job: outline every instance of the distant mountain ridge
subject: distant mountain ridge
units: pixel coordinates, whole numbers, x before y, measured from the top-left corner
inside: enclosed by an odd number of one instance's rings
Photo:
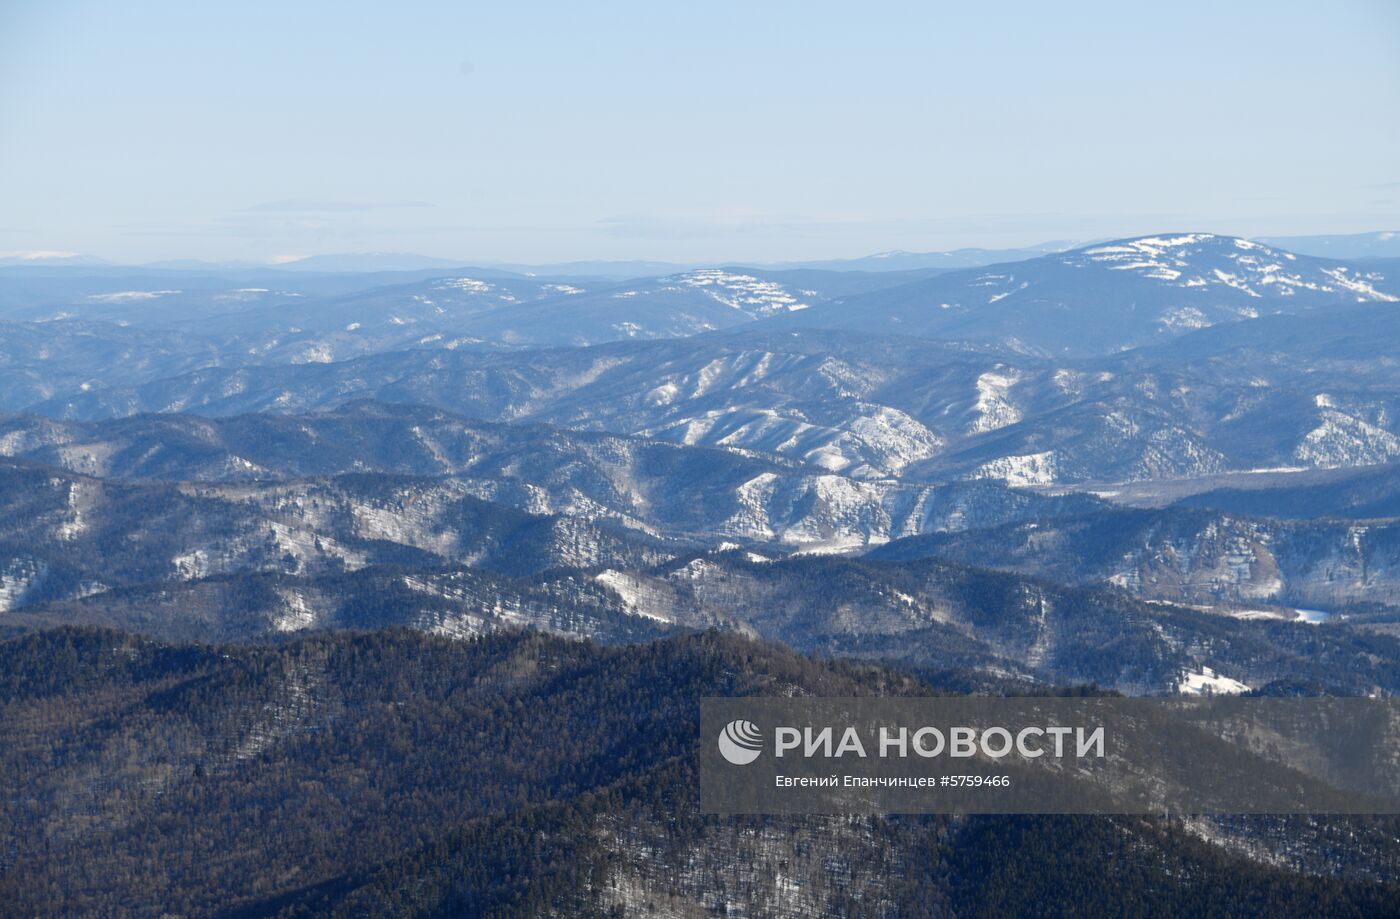
[[[890,259],[877,259],[879,270],[839,270],[706,267],[623,281],[574,275],[530,276],[482,267],[346,274],[272,269],[234,275],[111,274],[77,277],[47,275],[0,278],[0,290],[12,293],[0,306],[0,320],[102,320],[162,331],[219,336],[220,364],[326,362],[404,348],[585,346],[619,340],[685,337],[757,322],[780,328],[825,328],[982,343],[1029,355],[1060,358],[1092,357],[1165,341],[1195,329],[1253,318],[1371,302],[1393,302],[1400,294],[1400,270],[1384,262],[1365,265],[1301,256],[1238,238],[1190,233],[1128,239],[978,268],[925,267],[896,271]]]
[[[1400,301],[1400,279],[1343,262],[1300,256],[1239,238],[1202,233],[1179,233],[1119,240],[1005,265],[961,270],[885,290],[854,296],[773,322],[782,327],[847,328],[940,339],[998,343],[1039,356],[1089,357],[1161,341],[1189,330],[1271,314],[1358,303]]]
[[[1301,254],[1340,259],[1400,258],[1400,232],[1392,230],[1366,233],[1347,234],[1257,237],[1259,242]]]
[[[930,269],[950,270],[1024,260],[1064,251],[1084,244],[1067,241],[1053,241],[1034,246],[1000,249],[978,248],[962,248],[943,251],[917,252],[894,250],[853,258],[801,261],[777,264],[773,267],[810,268],[830,270],[851,270],[885,272]]]
[[[0,253],[0,265],[38,265],[82,267],[102,266],[133,269],[210,271],[215,270],[269,270],[285,272],[341,272],[358,273],[436,269],[452,270],[473,265],[525,275],[574,276],[616,280],[681,273],[696,269],[733,265],[768,270],[812,269],[873,272],[955,268],[1018,260],[1074,247],[1075,243],[1058,241],[1035,246],[1004,248],[965,248],[932,252],[886,251],[862,257],[774,261],[764,260],[724,259],[712,261],[614,260],[603,259],[550,262],[511,262],[474,258],[455,259],[406,253],[375,252],[318,254],[274,261],[189,259],[173,258],[130,264],[69,252]]]

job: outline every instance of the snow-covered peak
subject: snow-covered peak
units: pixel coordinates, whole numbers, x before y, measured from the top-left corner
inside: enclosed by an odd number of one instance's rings
[[[89,295],[86,300],[98,303],[122,303],[149,300],[181,294],[181,290],[129,290]]]
[[[733,273],[722,269],[700,269],[661,279],[664,286],[697,290],[733,308],[757,317],[805,309],[810,305],[779,283],[744,274]]]
[[[1283,250],[1241,238],[1204,233],[1149,236],[1120,240],[1076,250],[1059,257],[1064,264],[1074,267],[1130,272],[1162,282],[1166,286],[1184,288],[1229,288],[1251,297],[1290,296],[1307,292],[1353,296],[1358,301],[1394,301],[1400,298],[1375,288],[1382,275],[1342,265],[1322,264]]]
[[[450,289],[479,294],[488,293],[496,289],[494,285],[478,279],[467,277],[440,280],[436,286],[440,289]]]

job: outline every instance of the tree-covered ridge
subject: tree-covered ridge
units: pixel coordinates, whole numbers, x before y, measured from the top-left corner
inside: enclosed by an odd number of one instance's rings
[[[1297,914],[1382,915],[1400,903],[1400,889],[1378,880],[1398,858],[1393,821],[1351,821],[1332,837],[1302,828],[1287,845],[1317,849],[1311,874],[1264,866],[1162,821],[1137,819],[717,818],[699,814],[693,755],[701,696],[756,694],[928,694],[936,685],[885,667],[807,659],[781,648],[718,632],[684,635],[640,645],[603,646],[531,632],[503,631],[461,642],[403,630],[314,634],[272,646],[168,646],[112,630],[67,628],[29,633],[0,643],[0,782],[10,790],[0,810],[0,892],[19,913],[38,915],[613,915],[664,911],[684,915],[722,915],[730,907],[755,915],[992,915],[1037,906],[1047,914],[1106,915],[1125,902],[1147,916],[1197,909],[1212,915]]]

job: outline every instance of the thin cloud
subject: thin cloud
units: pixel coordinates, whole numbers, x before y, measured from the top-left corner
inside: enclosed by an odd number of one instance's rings
[[[244,209],[247,212],[283,214],[315,214],[358,213],[371,211],[436,207],[432,203],[420,201],[372,201],[313,199],[282,199],[256,204]]]
[[[14,250],[12,251],[0,251],[0,258],[23,260],[27,261],[34,260],[63,259],[79,257],[80,253],[75,251],[63,250]]]

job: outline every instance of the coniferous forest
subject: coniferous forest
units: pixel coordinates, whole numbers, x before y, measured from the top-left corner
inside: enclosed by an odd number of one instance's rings
[[[698,701],[707,695],[919,695],[963,690],[954,674],[914,675],[883,666],[808,659],[779,647],[713,631],[612,648],[533,632],[505,631],[461,642],[403,630],[312,635],[269,646],[169,645],[110,630],[64,627],[0,642],[4,787],[12,789],[0,811],[4,902],[19,915],[436,916],[616,915],[646,913],[798,912],[890,916],[1104,915],[1386,915],[1399,903],[1400,822],[1386,818],[1253,818],[1210,830],[1179,819],[1120,817],[713,817],[699,813],[695,758]],[[1209,834],[1228,832],[1262,849],[1289,839],[1267,862],[1212,843]]]

